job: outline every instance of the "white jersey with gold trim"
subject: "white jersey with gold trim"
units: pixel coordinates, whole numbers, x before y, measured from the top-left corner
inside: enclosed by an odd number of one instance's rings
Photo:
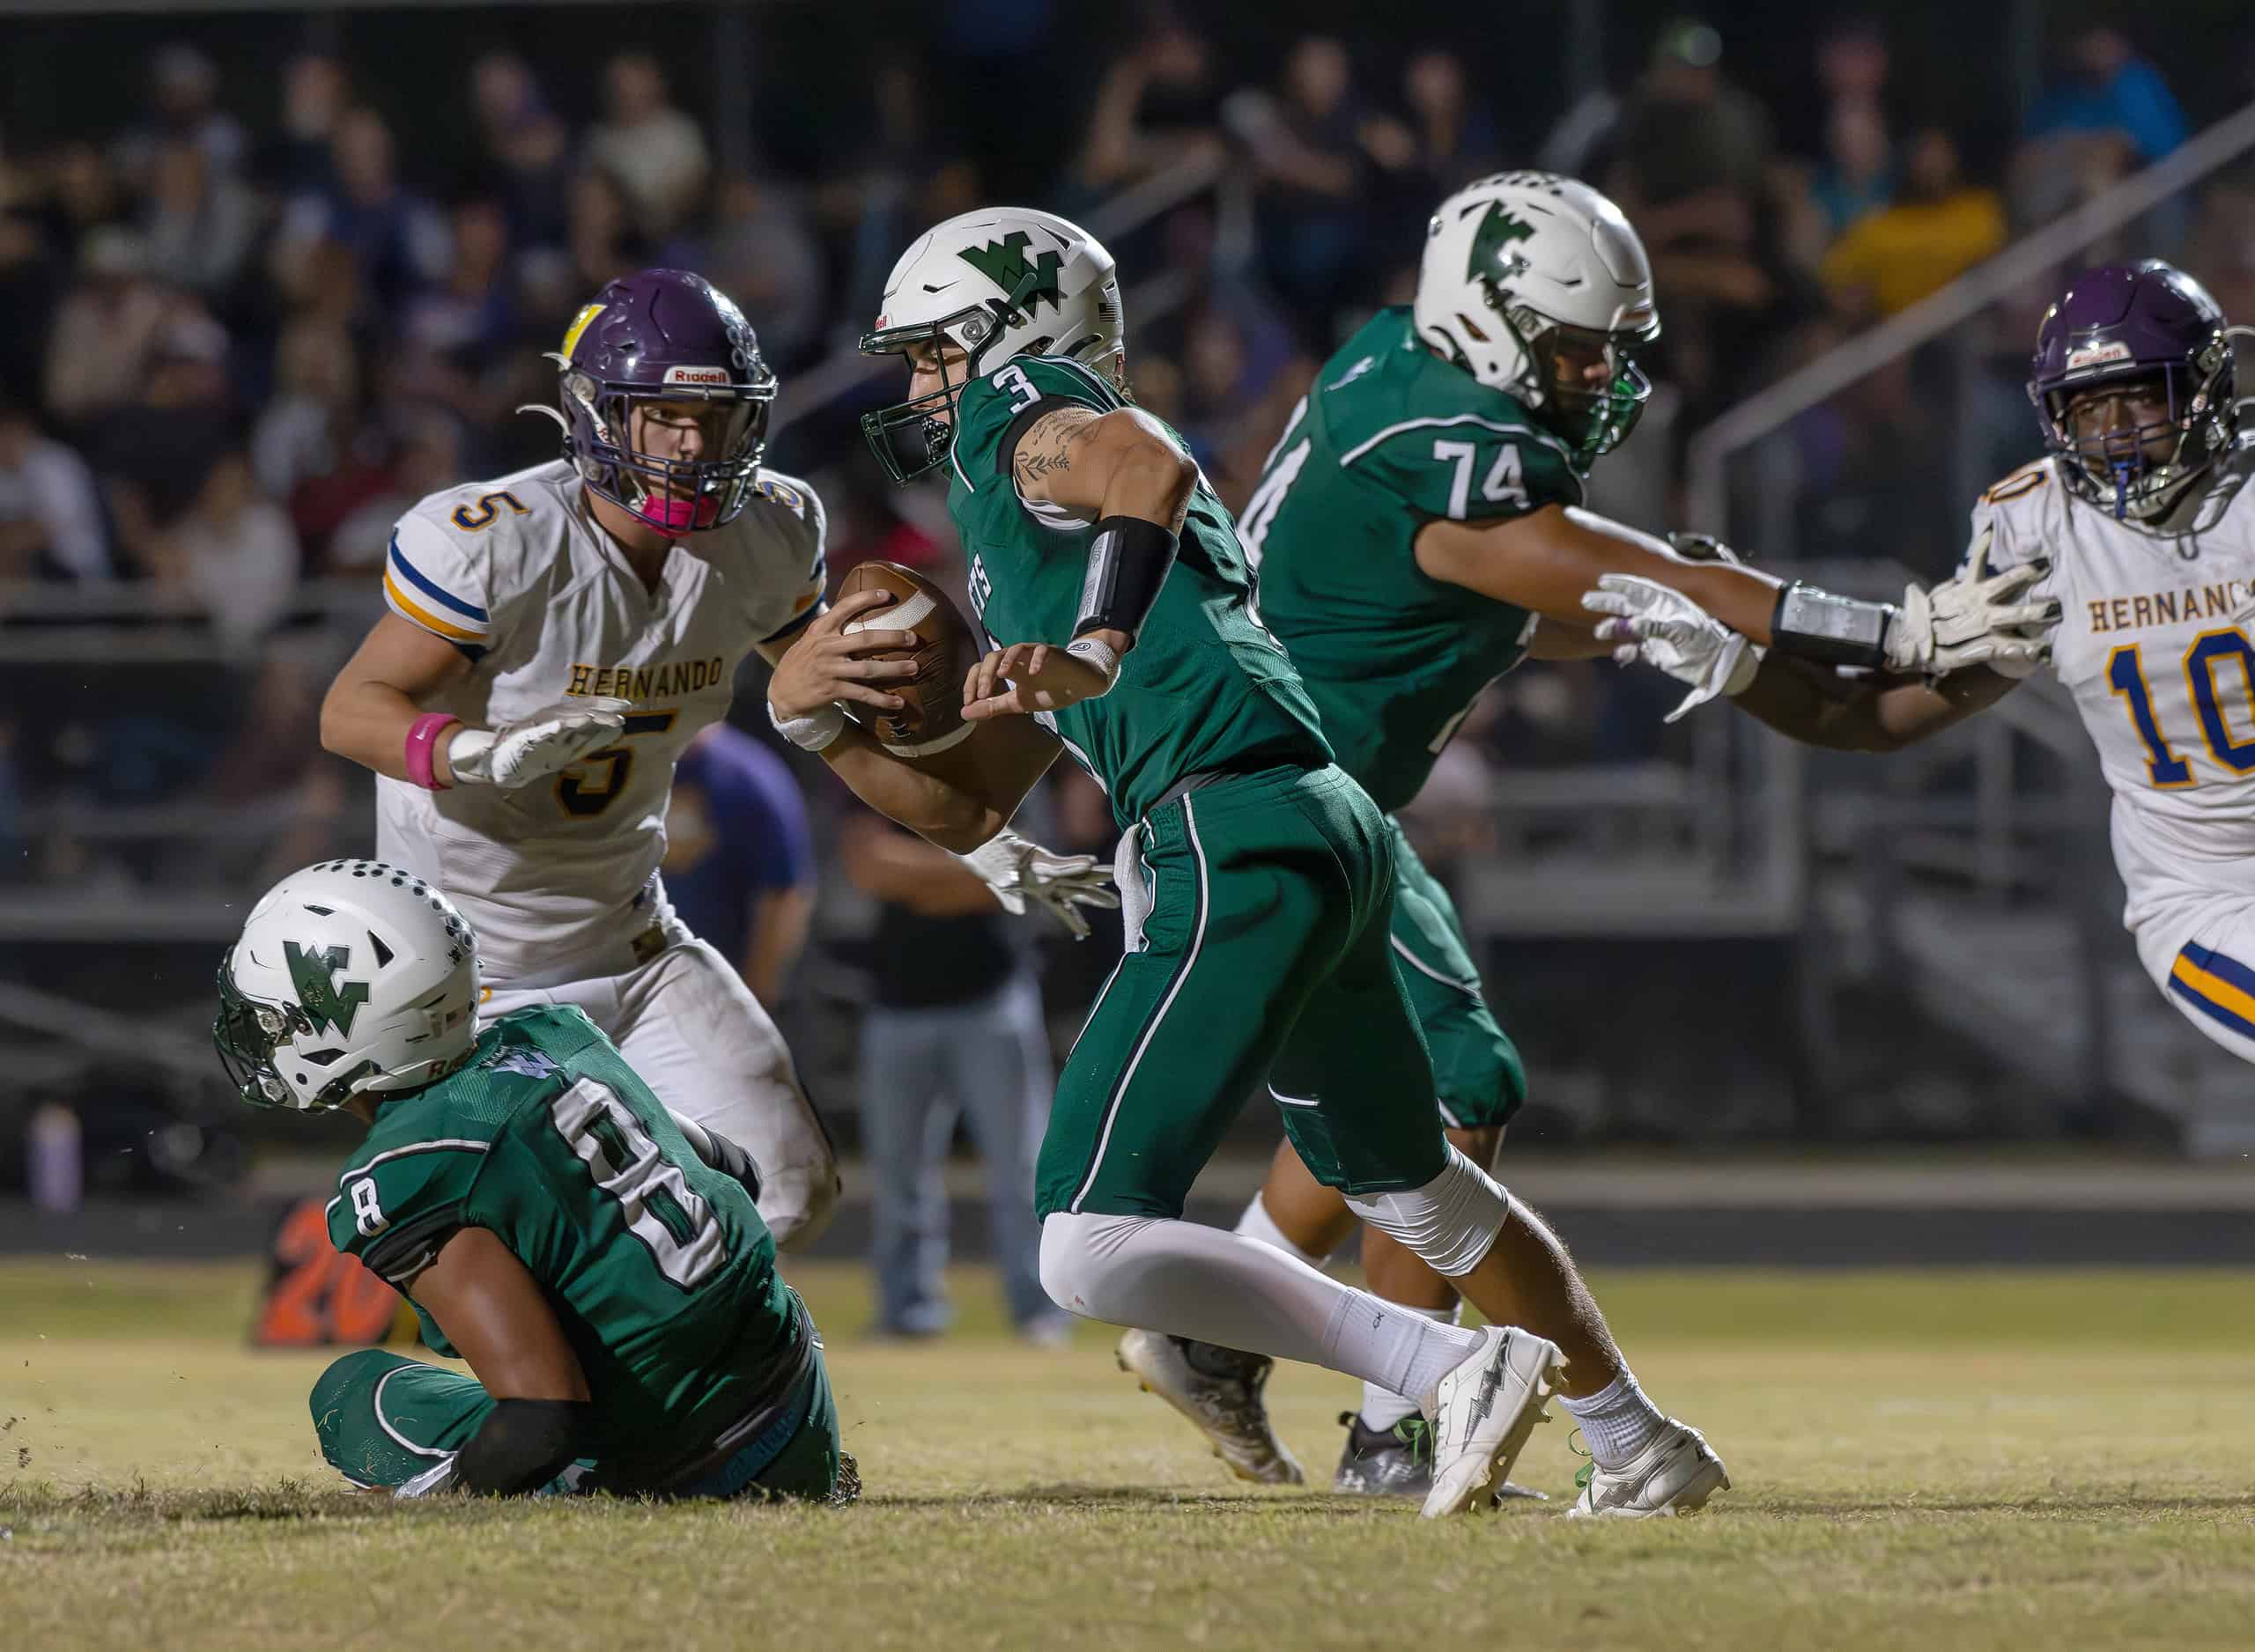
[[[2170,516],[2151,525],[2123,520],[2069,490],[2053,458],[2026,467],[1992,488],[1972,512],[1972,554],[1989,534],[1988,567],[1998,572],[2042,556],[2053,564],[2030,597],[2056,596],[2062,614],[2053,638],[2053,670],[2073,697],[2113,794],[2111,845],[2129,896],[2125,914],[2148,973],[2174,998],[2231,988],[2237,1038],[2255,1038],[2255,443],[2243,439]],[[2213,1036],[2202,1003],[2179,1004]],[[2227,968],[2248,972],[2247,992],[2234,986]]]
[[[602,975],[632,937],[670,918],[658,879],[675,760],[691,738],[727,712],[738,665],[756,645],[785,641],[814,614],[824,589],[824,514],[804,483],[765,472],[746,511],[728,526],[689,536],[671,548],[656,591],[647,589],[588,513],[581,483],[566,461],[433,494],[400,520],[387,556],[383,593],[394,614],[455,644],[473,662],[471,673],[428,703],[477,726],[499,726],[573,697],[614,696],[631,702],[622,736],[566,771],[513,792],[470,785],[435,793],[389,778],[378,779],[378,854],[433,878],[455,900],[478,934],[485,978],[497,990]]]

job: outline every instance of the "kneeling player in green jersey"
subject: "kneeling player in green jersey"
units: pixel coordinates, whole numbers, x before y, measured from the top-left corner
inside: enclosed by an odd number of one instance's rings
[[[965,681],[965,714],[981,725],[953,779],[898,758],[845,721],[839,701],[886,709],[913,664],[866,657],[905,645],[905,632],[844,629],[877,604],[850,597],[811,624],[779,666],[769,693],[776,723],[879,809],[951,849],[977,843],[1001,823],[1062,745],[1105,786],[1125,836],[1118,864],[1129,942],[1061,1073],[1036,1178],[1044,1287],[1061,1305],[1089,1317],[1315,1363],[1420,1396],[1435,1424],[1435,1471],[1428,1516],[1481,1507],[1539,1419],[1561,1357],[1549,1333],[1521,1330],[1529,1249],[1548,1242],[1485,1172],[1448,1145],[1430,1104],[1431,1069],[1387,948],[1394,856],[1382,815],[1332,757],[1288,657],[1260,624],[1234,526],[1173,433],[1128,402],[1118,292],[1109,254],[1077,227],[1045,213],[1000,209],[953,218],[923,235],[894,268],[867,351],[907,358],[911,399],[864,421],[875,449],[898,477],[950,467],[950,507],[971,556],[972,599],[993,649]],[[1288,1133],[1313,1174],[1460,1288],[1497,1325],[1472,1333],[1349,1289],[1275,1248],[1179,1219],[1193,1181],[1263,1075],[1271,1080]]]
[[[447,1488],[496,1493],[599,1490],[663,1495],[848,1498],[858,1486],[851,1457],[843,1457],[818,1336],[802,1305],[776,1273],[773,1241],[754,1207],[758,1170],[739,1147],[669,1113],[577,1007],[529,1007],[475,1029],[480,986],[474,937],[446,896],[413,874],[380,862],[337,859],[292,874],[261,899],[220,968],[215,1044],[245,1100],[260,1106],[350,1111],[370,1126],[328,1208],[333,1242],[408,1294],[434,1346],[467,1359],[474,1377],[371,1348],[336,1360],[315,1383],[310,1404],[322,1454],[354,1484],[417,1496]]]

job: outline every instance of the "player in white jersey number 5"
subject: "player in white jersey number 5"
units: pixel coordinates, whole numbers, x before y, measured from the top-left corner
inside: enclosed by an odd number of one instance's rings
[[[1696,686],[1720,687],[1763,722],[1807,742],[1847,749],[1889,751],[1936,733],[1996,701],[2046,659],[2074,701],[2113,794],[2111,844],[2128,896],[2125,918],[2148,976],[2198,1029],[2244,1058],[2255,1062],[2255,443],[2239,431],[2233,335],[2220,309],[2198,283],[2165,263],[2152,259],[2082,273],[2044,315],[2029,387],[2051,454],[1995,484],[1973,508],[1971,549],[1956,581],[1933,592],[1934,604],[1990,632],[2000,653],[1988,663],[1933,682],[1822,675],[1772,657],[1756,667],[1742,641],[1670,593],[1613,580],[1586,601],[1615,616],[1600,632]]]
[[[763,1168],[762,1217],[785,1248],[809,1243],[833,1211],[839,1185],[833,1152],[773,1022],[728,962],[675,917],[658,874],[675,761],[694,735],[726,713],[737,667],[752,648],[772,662],[824,605],[824,513],[810,489],[760,466],[776,382],[740,309],[699,277],[657,269],[610,283],[573,321],[559,352],[560,410],[565,456],[527,471],[434,494],[400,519],[385,562],[386,614],[331,686],[322,711],[323,744],[378,773],[378,854],[440,883],[480,936],[487,1020],[540,1001],[578,1005],[610,1036],[670,1109],[743,1145]],[[872,677],[913,669],[871,661]]]

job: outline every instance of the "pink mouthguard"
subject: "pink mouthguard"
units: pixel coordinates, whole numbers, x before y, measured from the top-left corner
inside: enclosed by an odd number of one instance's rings
[[[643,498],[636,512],[643,520],[662,533],[676,537],[710,527],[717,517],[719,499],[705,495],[691,501],[652,496]]]

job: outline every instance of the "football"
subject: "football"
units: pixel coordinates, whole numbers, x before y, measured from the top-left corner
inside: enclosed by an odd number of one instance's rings
[[[954,747],[973,729],[960,714],[964,679],[980,656],[979,643],[946,593],[921,574],[898,564],[874,560],[853,567],[839,587],[839,600],[869,588],[891,594],[893,601],[846,624],[846,634],[866,630],[908,631],[917,638],[913,647],[875,655],[881,660],[913,659],[918,667],[913,679],[885,684],[908,702],[899,712],[882,715],[861,707],[856,712],[888,751],[903,757],[928,756]]]

